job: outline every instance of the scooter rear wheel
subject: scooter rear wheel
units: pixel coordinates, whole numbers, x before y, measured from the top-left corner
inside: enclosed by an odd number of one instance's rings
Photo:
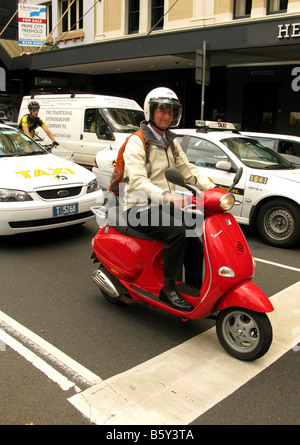
[[[120,305],[124,305],[124,303],[117,298],[113,297],[111,297],[108,293],[107,294],[104,290],[100,289],[100,292],[105,299],[109,302],[113,304]]]
[[[238,359],[246,361],[250,361],[255,360],[263,356],[268,350],[272,342],[272,327],[268,317],[265,313],[261,313],[238,307],[230,307],[219,312],[216,322],[217,335],[220,342],[223,347],[229,354]]]

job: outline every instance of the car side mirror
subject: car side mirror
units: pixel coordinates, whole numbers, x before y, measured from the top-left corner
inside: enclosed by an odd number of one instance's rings
[[[232,167],[232,164],[228,161],[218,161],[216,164],[216,168],[221,170],[230,171]]]

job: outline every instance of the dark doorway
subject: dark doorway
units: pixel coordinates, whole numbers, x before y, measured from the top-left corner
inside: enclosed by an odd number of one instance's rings
[[[245,83],[244,88],[243,113],[243,119],[242,128],[248,131],[265,132],[274,133],[276,130],[276,125],[278,104],[278,96],[281,85],[280,83],[266,82],[260,83]]]

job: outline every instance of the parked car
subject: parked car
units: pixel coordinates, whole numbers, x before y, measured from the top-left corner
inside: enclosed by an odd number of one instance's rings
[[[241,134],[251,137],[257,140],[268,147],[269,147],[281,154],[285,154],[285,147],[291,144],[294,151],[293,156],[299,157],[299,159],[297,159],[290,157],[290,154],[286,155],[287,159],[291,160],[291,162],[299,162],[300,164],[300,137],[296,136],[288,135],[277,134],[265,133],[249,132],[241,131]]]
[[[32,139],[18,130],[0,123],[0,166],[1,170],[0,183],[0,235],[10,235],[18,233],[35,231],[66,226],[85,222],[95,217],[90,207],[103,203],[103,193],[99,186],[96,176],[90,171],[74,163],[49,153]]]
[[[300,240],[300,166],[290,162],[272,149],[265,146],[256,140],[241,134],[233,124],[201,121],[199,128],[191,129],[174,129],[178,139],[190,162],[194,163],[205,174],[210,177],[215,184],[225,189],[229,187],[238,168],[243,166],[243,173],[239,182],[233,191],[236,199],[235,205],[232,212],[240,224],[248,225],[253,229],[257,228],[262,239],[267,243],[274,246],[287,248],[292,246]],[[102,189],[107,190],[118,150],[107,150],[97,154],[93,171],[97,175]]]
[[[11,126],[15,128],[17,128],[18,125],[17,122],[12,121],[6,117],[5,113],[4,112],[0,110],[0,123],[3,124]]]

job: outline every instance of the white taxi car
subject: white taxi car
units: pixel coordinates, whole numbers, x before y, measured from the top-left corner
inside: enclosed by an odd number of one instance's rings
[[[300,238],[300,166],[290,162],[270,148],[264,146],[254,139],[241,135],[234,124],[219,122],[200,121],[198,129],[174,129],[178,139],[189,160],[197,166],[219,186],[226,189],[232,182],[235,173],[239,167],[243,167],[243,175],[233,191],[235,195],[235,206],[231,211],[235,216],[237,221],[241,224],[249,225],[253,229],[257,229],[262,239],[267,243],[274,246],[288,248],[299,242]],[[117,149],[99,152],[96,157],[96,166],[93,171],[97,176],[103,189],[108,189]]]
[[[86,169],[74,163],[49,153],[24,133],[6,125],[0,124],[0,235],[10,235],[25,232],[29,232],[66,226],[85,222],[94,217],[91,207],[103,203],[103,193],[94,174]]]
[[[288,158],[295,162],[300,161],[300,137],[298,136],[288,135],[269,133],[251,132],[241,131],[241,134],[252,138],[257,140],[266,146],[271,148],[279,153],[284,154],[287,146],[291,145],[293,149],[293,155],[299,157],[299,159]]]

